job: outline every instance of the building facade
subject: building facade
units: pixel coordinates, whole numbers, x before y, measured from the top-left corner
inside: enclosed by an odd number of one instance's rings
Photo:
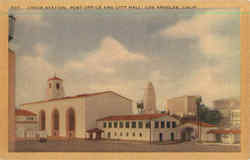
[[[236,98],[229,98],[227,99],[222,99],[216,100],[212,103],[214,103],[215,110],[216,109],[221,112],[222,118],[222,119],[220,123],[220,127],[225,128],[230,128],[235,129],[240,128],[240,103],[238,99]]]
[[[54,137],[75,138],[73,137],[82,138],[86,138],[87,130],[96,127],[96,119],[109,115],[116,114],[132,114],[132,100],[122,96],[112,91],[108,91],[88,94],[84,94],[73,96],[65,97],[64,94],[63,84],[63,80],[55,76],[48,80],[47,96],[46,100],[22,104],[21,108],[31,111],[37,114],[39,125],[39,130],[47,133],[48,137]]]
[[[199,96],[180,96],[182,97],[178,97],[172,98],[167,100],[167,104],[166,109],[168,111],[172,114],[181,115],[179,116],[191,115],[195,115],[197,110],[197,106],[196,101],[198,97]]]
[[[171,141],[176,141],[180,140],[180,136],[178,132],[179,122],[176,118],[172,117],[167,114],[138,114],[140,115],[110,116],[106,117],[97,120],[98,128],[103,131],[101,137],[105,139],[122,140],[142,141],[152,143],[156,142]]]
[[[149,82],[146,87],[144,91],[143,103],[144,105],[144,114],[148,114],[157,113],[156,104],[156,96],[154,87],[152,83],[153,82]]]
[[[21,140],[26,139],[24,140],[36,139],[38,135],[37,135],[39,127],[38,125],[37,116],[36,114],[30,111],[21,109],[17,109],[15,113],[16,113],[16,136],[17,140]]]
[[[206,142],[216,142],[216,136],[212,134],[208,134],[209,131],[212,130],[217,129],[216,125],[214,125],[202,122],[192,121],[187,121],[182,123],[179,128],[179,131],[181,135],[181,139],[184,141],[193,141],[191,140]]]
[[[208,134],[214,135],[216,137],[216,141],[221,143],[228,144],[239,144],[240,142],[240,130],[238,129],[214,129],[216,130],[212,130],[208,131]]]

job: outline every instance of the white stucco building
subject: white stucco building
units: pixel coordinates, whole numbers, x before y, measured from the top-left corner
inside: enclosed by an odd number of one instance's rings
[[[175,141],[180,140],[180,135],[178,131],[179,121],[175,118],[166,114],[138,114],[136,115],[117,115],[105,117],[97,120],[98,128],[104,132],[101,132],[101,137],[105,139],[128,140],[139,141],[152,142]],[[93,136],[88,136],[91,137]]]
[[[52,78],[48,79],[47,86],[47,98],[41,101],[26,103],[21,105],[21,108],[34,112],[37,116],[39,124],[39,130],[47,132],[48,137],[55,137],[70,138],[74,137],[79,138],[86,138],[87,132],[85,131],[96,127],[96,119],[98,119],[109,115],[124,114],[132,114],[132,100],[122,96],[112,91],[107,91],[95,93],[85,94],[80,94],[75,96],[71,96],[65,97],[64,89],[63,84],[63,80],[55,76]]]
[[[208,134],[213,135],[216,137],[216,141],[221,143],[228,144],[240,144],[240,129],[214,129],[216,130],[211,130],[207,132]]]
[[[21,109],[16,109],[15,114],[16,112],[16,136],[17,140],[21,140],[26,139],[24,140],[35,139],[37,136],[37,132],[39,128],[37,119],[37,115],[34,113],[30,111]]]

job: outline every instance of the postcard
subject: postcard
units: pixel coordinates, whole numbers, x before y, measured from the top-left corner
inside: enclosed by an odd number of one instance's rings
[[[247,89],[243,87],[247,81],[244,77],[246,63],[243,59],[247,47],[242,39],[243,25],[248,15],[243,13],[241,7],[200,7],[194,4],[188,5],[145,5],[141,4],[95,5],[87,4],[74,6],[52,5],[28,5],[24,8],[15,6],[10,7],[7,14],[8,24],[8,75],[9,89],[8,128],[8,155],[34,154],[38,152],[72,154],[119,153],[144,154],[187,154],[212,155],[221,154],[225,155],[230,154],[243,157],[247,155],[246,138],[246,119],[247,109],[243,110],[243,106],[246,102]]]

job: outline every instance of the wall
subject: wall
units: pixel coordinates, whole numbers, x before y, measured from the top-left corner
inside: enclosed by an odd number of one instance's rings
[[[9,48],[8,53],[8,77],[9,83],[8,102],[9,106],[8,107],[8,150],[11,151],[15,151],[16,134],[15,111],[15,76],[16,60],[15,53],[11,50]]]
[[[212,134],[207,134],[208,131],[214,129],[216,129],[216,127],[207,127],[201,126],[200,129],[200,137],[201,135],[200,140],[203,141],[211,141],[215,142],[216,141],[216,137]],[[196,124],[188,123],[186,123],[180,126],[180,130],[189,127],[194,129],[196,137],[198,134],[198,128]]]
[[[23,105],[22,108],[25,109],[29,110],[37,114],[39,120],[39,111],[44,110],[46,114],[46,131],[49,137],[50,135],[51,137],[52,123],[52,113],[56,108],[59,112],[59,136],[63,136],[64,138],[67,134],[66,133],[66,111],[71,108],[73,108],[75,112],[75,125],[76,123],[75,130],[75,136],[80,138],[84,138],[85,134],[85,130],[84,115],[84,109],[85,107],[84,102],[84,98],[73,98],[69,99],[65,99],[52,101],[40,103]]]
[[[159,134],[162,133],[163,135],[163,141],[169,141],[171,140],[170,135],[173,131],[175,139],[176,140],[180,139],[180,137],[178,133],[178,128],[158,128],[154,128],[154,120],[151,120],[151,123],[151,129],[145,127],[146,123],[146,122],[150,121],[150,120],[122,120],[123,124],[124,122],[124,126],[123,128],[119,128],[119,123],[120,121],[117,121],[118,122],[118,128],[114,128],[114,122],[116,122],[116,121],[105,121],[106,122],[107,122],[107,128],[103,128],[103,121],[98,121],[98,123],[97,127],[103,130],[104,130],[103,138],[108,139],[108,132],[112,133],[111,134],[111,139],[124,140],[142,141],[153,142],[159,142]],[[165,124],[167,120],[172,122],[175,120],[178,127],[179,123],[176,119],[172,117],[166,116],[167,117],[156,119],[154,119],[160,122],[161,120],[165,120]],[[138,128],[138,122],[140,121],[144,122],[143,123],[143,128]],[[132,128],[132,121],[136,121],[137,125],[136,128]],[[125,128],[125,122],[130,122],[130,126],[129,128]],[[108,128],[108,122],[112,122],[112,128]],[[121,131],[123,135],[121,137],[120,135]],[[115,137],[115,132],[118,135],[116,136]],[[143,135],[141,136],[140,137],[140,132]],[[129,135],[128,136],[125,134],[129,133]],[[133,133],[135,133],[135,136],[133,136]],[[160,127],[160,123],[159,122],[159,127]],[[151,137],[150,135],[151,133]]]
[[[154,122],[153,120],[151,125],[152,127],[152,141],[159,142],[160,139],[159,138],[161,132],[162,134],[163,141],[170,141],[171,139],[171,133],[174,133],[174,140],[179,140],[180,138],[180,134],[178,126],[180,125],[180,122],[174,118],[170,116],[164,116],[166,117],[162,117],[154,120],[160,121],[159,122],[159,128],[155,128],[154,126]],[[171,122],[170,124],[170,128],[165,128],[160,128],[161,126],[160,122],[163,120],[165,120],[165,127],[166,127],[166,121],[170,121]],[[172,122],[175,121],[176,123],[176,128],[172,128]]]
[[[86,122],[86,129],[95,128],[97,127],[96,120],[107,116],[114,115],[123,115],[132,114],[132,101],[131,101],[116,94],[111,92],[107,92],[109,93],[100,94],[100,95],[86,97]]]
[[[25,134],[26,136],[26,138],[33,137],[35,137],[36,134],[39,129],[38,123],[17,123],[16,126],[16,137],[19,138],[25,138]]]
[[[103,128],[103,121],[98,121],[98,127],[100,127],[103,131],[104,129],[103,138],[108,139],[108,132],[112,133],[111,134],[111,139],[128,140],[145,141],[150,141],[150,130],[149,128],[145,128],[146,121],[142,121],[143,123],[143,128],[138,128],[138,120],[137,123],[137,128],[131,128],[131,122],[133,121],[127,121],[130,122],[130,127],[128,128],[125,127],[125,122],[128,122],[126,121],[122,121],[124,124],[123,128],[119,128],[119,122],[121,121],[117,121],[118,123],[118,128],[114,128],[114,124],[112,124],[112,128],[108,128],[108,122],[112,122],[114,123],[116,121],[106,121],[107,123],[107,128]],[[117,134],[117,136],[115,136],[115,131]],[[141,132],[142,136],[140,138],[140,134]],[[122,133],[122,136],[120,136],[120,133]],[[135,136],[133,136],[133,133],[135,133]],[[127,135],[128,132],[128,137]]]
[[[195,114],[197,109],[196,101],[197,97],[195,96],[180,96],[182,97],[177,97],[170,99],[167,100],[167,110],[168,108],[171,114],[184,115],[191,114]]]
[[[175,113],[176,114],[182,114],[186,113],[185,104],[186,104],[185,97],[175,97],[177,98],[168,99],[167,102],[167,106],[171,114]]]
[[[197,110],[197,106],[196,101],[197,97],[195,96],[187,96],[187,113],[196,113]]]

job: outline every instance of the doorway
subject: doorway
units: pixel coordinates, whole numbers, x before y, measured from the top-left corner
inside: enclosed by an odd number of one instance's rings
[[[159,141],[162,142],[163,140],[163,134],[161,132],[159,135]]]
[[[174,141],[175,140],[174,135],[173,131],[172,133],[171,131],[170,138],[171,136],[171,141]]]
[[[76,128],[75,119],[75,112],[71,107],[66,113],[66,123],[67,133],[67,137],[71,138],[75,137],[75,126]]]
[[[186,127],[188,128],[184,128],[181,133],[182,141],[191,141],[192,140],[192,136],[194,132],[194,129],[190,127]]]

